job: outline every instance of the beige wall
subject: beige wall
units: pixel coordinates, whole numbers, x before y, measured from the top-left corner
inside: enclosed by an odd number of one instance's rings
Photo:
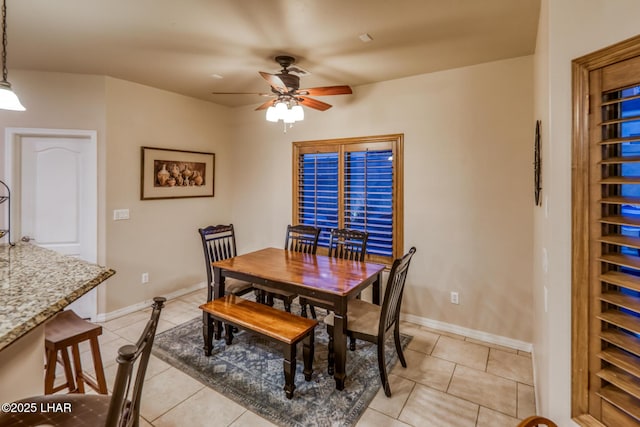
[[[227,108],[168,92],[108,77],[106,82],[107,124],[107,212],[117,209],[129,208],[131,220],[113,222],[109,213],[107,223],[107,265],[118,272],[110,280],[105,309],[108,312],[205,281],[202,247],[197,234],[198,227],[230,221],[231,205],[230,160],[230,140]],[[140,146],[147,146],[209,152],[215,152],[215,197],[140,201]],[[149,272],[150,283],[143,286],[140,282],[142,272]]]
[[[325,98],[336,107],[323,113],[307,110],[307,120],[283,133],[282,125],[265,122],[263,113],[238,108],[234,130],[233,207],[232,217],[238,228],[239,248],[244,251],[267,245],[279,246],[283,244],[285,225],[291,221],[291,141],[396,133],[405,133],[405,250],[414,245],[418,248],[410,270],[403,308],[409,314],[527,342],[532,340],[531,314],[532,220],[533,58],[523,57],[354,88],[354,96]],[[449,291],[460,292],[460,305],[449,304]]]
[[[536,212],[536,246],[534,253],[547,249],[549,257],[548,274],[543,273],[539,261],[534,264],[534,292],[536,328],[535,338],[536,382],[541,412],[549,415],[561,426],[570,426],[571,365],[571,153],[571,60],[638,34],[637,17],[640,13],[640,2],[633,0],[566,0],[558,1],[542,0],[543,8],[539,32],[548,32],[548,40],[541,45],[536,57],[538,63],[536,75],[536,110],[545,125],[544,143],[545,157],[543,189],[548,198],[548,219]],[[549,290],[549,310],[546,314],[541,303],[542,288],[546,284]]]

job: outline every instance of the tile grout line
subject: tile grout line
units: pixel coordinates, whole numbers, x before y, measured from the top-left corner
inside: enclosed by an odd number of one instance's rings
[[[195,392],[179,402],[155,418],[154,417],[153,422],[157,421],[157,420],[171,411],[181,404],[185,402],[207,387],[207,386],[204,385],[200,383],[202,387],[195,391]],[[150,423],[153,425],[152,421]],[[141,413],[140,416],[142,416]]]
[[[406,406],[410,398],[416,387],[416,384],[418,384],[414,381],[410,380],[413,384],[409,393],[406,400],[404,402],[401,409],[400,410],[397,417],[395,417],[395,419],[401,422],[402,422],[399,418]]]

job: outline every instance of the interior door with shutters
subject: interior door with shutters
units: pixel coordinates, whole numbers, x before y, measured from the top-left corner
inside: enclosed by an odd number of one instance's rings
[[[591,296],[589,300],[590,323],[589,346],[589,413],[607,426],[640,426],[640,58],[634,58],[591,71],[589,77],[590,114],[589,119],[590,158],[589,177],[590,184],[589,211],[592,219],[589,246],[590,273],[589,288]]]

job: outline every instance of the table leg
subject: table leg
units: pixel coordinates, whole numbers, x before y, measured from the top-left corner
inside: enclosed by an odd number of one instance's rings
[[[346,315],[340,313],[336,310],[334,317],[334,341],[335,363],[334,379],[335,379],[337,390],[343,390],[346,376],[346,349],[347,343],[346,326],[347,322]]]
[[[380,272],[377,276],[376,280],[375,281],[372,285],[372,302],[377,305],[380,305],[380,298],[382,278],[382,272]]]

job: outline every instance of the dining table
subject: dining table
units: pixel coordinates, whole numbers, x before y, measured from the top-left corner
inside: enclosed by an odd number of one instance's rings
[[[343,390],[346,376],[347,328],[347,305],[349,300],[357,297],[367,286],[372,286],[372,302],[380,305],[380,288],[385,265],[330,257],[323,255],[310,254],[275,248],[266,248],[212,263],[214,271],[214,286],[208,292],[208,300],[225,296],[225,278],[233,278],[271,287],[294,293],[302,296],[315,298],[331,303],[335,314],[334,323],[334,339],[335,361],[334,379],[338,390]],[[211,355],[213,338],[220,339],[222,331],[221,324],[204,312],[203,323],[204,350],[207,356]]]

